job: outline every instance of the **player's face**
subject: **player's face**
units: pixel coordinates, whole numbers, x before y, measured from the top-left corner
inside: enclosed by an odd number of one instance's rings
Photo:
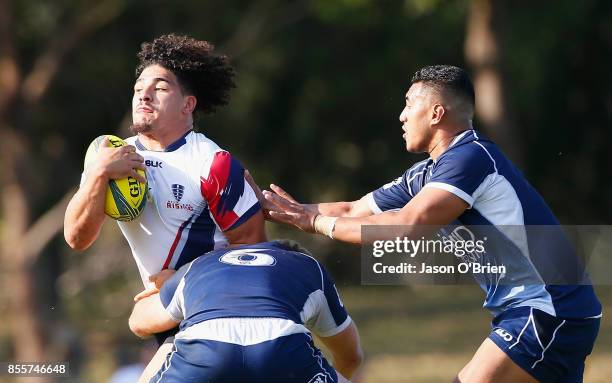
[[[142,132],[152,131],[162,128],[171,129],[175,127],[183,128],[188,115],[185,106],[186,98],[183,94],[179,85],[176,77],[170,70],[158,65],[151,65],[144,69],[135,83],[132,105],[132,111],[133,125],[141,128],[136,130]]]
[[[428,88],[419,83],[414,83],[405,95],[405,106],[399,117],[404,132],[403,137],[405,141],[407,151],[418,153],[428,151],[430,142],[432,138],[432,130],[430,125],[432,104],[431,96]]]

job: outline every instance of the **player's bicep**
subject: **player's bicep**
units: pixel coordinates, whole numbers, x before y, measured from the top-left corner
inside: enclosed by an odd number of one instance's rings
[[[361,353],[360,339],[356,325],[352,321],[345,329],[334,335],[326,337],[321,336],[317,337],[334,356],[347,356]]]
[[[408,225],[446,225],[451,223],[462,214],[470,206],[467,202],[453,193],[442,189],[432,188],[423,188],[417,195],[396,214],[400,218],[398,223]]]
[[[161,301],[159,294],[155,294],[138,301],[135,305],[129,320],[130,329],[137,335],[141,337],[145,337],[155,333],[161,332],[176,327],[179,322],[174,319],[165,309]]]
[[[260,210],[253,215],[240,225],[224,232],[224,234],[230,245],[252,244],[266,241],[265,228],[265,220],[262,211]]]

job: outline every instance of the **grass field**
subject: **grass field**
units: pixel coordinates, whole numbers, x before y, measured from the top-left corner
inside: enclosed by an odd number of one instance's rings
[[[473,353],[488,334],[491,317],[482,307],[483,293],[476,286],[438,286],[388,287],[368,286],[341,289],[343,300],[359,328],[366,359],[361,382],[393,383],[408,382],[421,383],[450,382],[463,365],[469,361]],[[599,338],[592,356],[588,361],[585,382],[602,383],[611,381],[612,371],[612,339],[610,330],[612,323],[604,314]],[[597,290],[605,308],[612,306],[612,288],[608,286]]]

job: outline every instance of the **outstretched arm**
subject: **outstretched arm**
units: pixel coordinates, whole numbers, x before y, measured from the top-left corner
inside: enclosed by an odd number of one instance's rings
[[[327,216],[342,217],[365,217],[373,214],[373,213],[365,197],[354,201],[345,201],[325,203],[301,204],[280,186],[271,183],[270,187],[272,191],[284,199],[294,204],[300,205],[306,210],[310,212]],[[257,183],[256,183],[248,170],[245,170],[245,178],[254,191],[263,209],[264,216],[268,219],[272,219],[269,214],[270,210],[274,210],[274,204],[267,200]]]
[[[365,197],[358,200],[347,202],[343,201],[337,202],[306,204],[301,204],[305,209],[321,215],[337,217],[364,217],[372,215],[373,213]],[[299,204],[296,200],[283,189],[275,184],[271,184],[270,187],[276,194],[294,203]]]
[[[445,225],[449,224],[463,213],[469,206],[464,200],[447,191],[434,188],[425,188],[398,211],[390,211],[376,215],[361,217],[342,217],[335,219],[321,215],[306,209],[301,205],[295,204],[280,196],[269,192],[264,192],[264,196],[272,205],[274,210],[269,213],[273,219],[295,226],[307,232],[317,232],[322,234],[331,235],[335,239],[346,242],[359,244],[362,240],[361,235],[361,226],[366,225],[403,225],[411,227],[416,229],[415,225],[430,226]]]

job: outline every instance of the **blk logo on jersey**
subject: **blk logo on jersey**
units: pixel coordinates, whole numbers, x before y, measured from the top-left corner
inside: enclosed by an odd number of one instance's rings
[[[162,163],[161,161],[145,160],[145,163],[147,167],[162,168]]]
[[[184,186],[179,184],[172,184],[172,191],[176,201],[178,202],[182,199],[184,192]]]

